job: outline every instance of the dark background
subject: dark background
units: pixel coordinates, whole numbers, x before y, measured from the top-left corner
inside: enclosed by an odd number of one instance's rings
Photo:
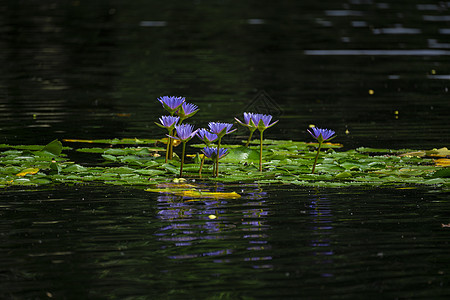
[[[402,148],[428,148],[448,146],[449,128],[448,124],[450,65],[450,20],[449,3],[433,1],[385,1],[381,3],[365,0],[335,1],[121,1],[107,0],[81,1],[7,1],[0,5],[0,142],[15,144],[47,143],[55,138],[157,138],[166,133],[153,124],[165,112],[156,99],[163,95],[179,95],[198,105],[201,110],[190,122],[202,127],[210,121],[232,122],[235,116],[241,117],[245,110],[272,114],[281,122],[266,132],[266,137],[300,140],[311,140],[306,130],[310,124],[335,130],[338,136],[335,140],[349,147],[364,146]],[[245,138],[245,130],[240,130],[230,143]]]

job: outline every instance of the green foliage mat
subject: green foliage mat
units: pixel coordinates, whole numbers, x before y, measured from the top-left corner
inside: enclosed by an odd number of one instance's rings
[[[212,162],[206,159],[201,179],[198,174],[200,163],[200,149],[202,144],[191,145],[188,158],[184,167],[184,178],[198,181],[232,183],[248,182],[266,184],[290,184],[304,186],[335,187],[362,186],[412,186],[419,185],[438,186],[446,189],[450,186],[449,151],[445,148],[429,150],[418,150],[404,149],[400,150],[361,148],[345,151],[338,150],[343,145],[324,143],[315,174],[311,174],[311,168],[316,152],[317,144],[285,140],[265,140],[264,144],[263,159],[263,172],[258,172],[259,154],[259,141],[253,141],[249,149],[239,145],[223,145],[229,148],[230,154],[220,161],[219,177],[212,178]],[[56,140],[44,146],[34,145],[0,145],[0,187],[5,188],[12,186],[39,186],[53,184],[101,184],[150,186],[174,181],[178,177],[180,164],[177,157],[169,163],[164,163],[165,147],[162,140],[116,139],[112,140],[65,140],[65,144],[91,146],[79,148],[63,147],[61,142]],[[85,161],[73,161],[70,157],[84,157]],[[179,146],[175,151],[180,152]]]

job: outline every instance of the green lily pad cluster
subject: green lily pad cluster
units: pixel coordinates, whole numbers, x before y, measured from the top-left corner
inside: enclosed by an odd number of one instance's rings
[[[203,165],[202,179],[198,175],[201,159],[201,149],[205,144],[192,145],[189,150],[190,154],[184,166],[185,177],[190,180],[209,182],[237,183],[286,184],[313,187],[379,186],[383,187],[402,186],[408,187],[422,185],[448,188],[450,184],[450,170],[448,166],[448,152],[445,148],[434,150],[420,150],[404,149],[400,150],[363,148],[342,151],[340,144],[322,143],[323,151],[318,160],[315,173],[311,175],[311,168],[318,144],[286,140],[264,140],[263,163],[264,172],[259,171],[259,141],[253,140],[248,147],[237,145],[224,145],[230,152],[222,161],[220,177],[213,177],[213,163]],[[13,186],[38,186],[64,184],[102,184],[148,186],[156,184],[171,182],[179,176],[180,161],[175,159],[165,164],[165,145],[159,140],[115,139],[113,140],[66,140],[65,144],[76,144],[77,148],[63,147],[62,143],[56,140],[44,146],[34,145],[0,145],[0,187],[5,188]]]

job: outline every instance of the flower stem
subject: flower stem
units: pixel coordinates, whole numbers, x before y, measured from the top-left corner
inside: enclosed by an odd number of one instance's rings
[[[248,147],[252,137],[254,131],[250,131],[250,134],[245,146],[246,147]]]
[[[320,151],[322,143],[319,140],[319,146],[317,152],[312,170],[312,174],[314,174],[317,161],[318,161],[318,158]]]
[[[173,158],[173,144],[174,140],[171,138],[169,138],[169,160],[172,160]]]
[[[171,139],[172,138],[168,137],[166,151],[165,163],[169,162],[168,161],[170,149]],[[169,135],[170,137],[173,133],[173,130],[169,130]]]
[[[203,166],[205,159],[206,156],[203,156],[201,162],[199,170],[199,176],[200,178],[203,176],[201,175]]]
[[[167,145],[166,150],[165,163],[169,162],[168,161],[169,151],[170,142],[170,138],[168,137]]]
[[[260,152],[259,169],[261,173],[262,171],[262,159],[263,143],[263,131],[260,131]]]
[[[186,142],[183,142],[182,153],[181,163],[180,170],[180,177],[182,177],[183,170],[184,160],[185,154],[185,150]]]
[[[169,144],[168,159],[171,160],[173,159],[173,139],[169,137],[168,144]],[[169,134],[171,136],[173,136],[174,130],[172,129]],[[171,111],[171,116],[173,116],[175,112],[174,110],[172,113]],[[167,158],[166,161],[167,163]]]
[[[221,138],[219,138],[218,141],[217,150],[216,161],[216,165],[215,176],[213,177],[218,177],[219,165],[219,152],[221,140]]]

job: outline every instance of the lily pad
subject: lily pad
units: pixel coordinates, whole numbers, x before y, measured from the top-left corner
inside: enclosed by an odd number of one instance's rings
[[[238,147],[240,148],[229,149],[229,154],[220,160],[220,162],[225,163],[238,163],[255,162],[259,161],[259,151],[258,151],[244,147]]]
[[[263,152],[263,173],[259,169],[259,141],[254,141],[250,147],[235,145],[229,148],[230,153],[220,161],[219,177],[212,177],[212,163],[207,159],[203,167],[201,179],[198,173],[201,160],[197,150],[185,158],[184,175],[188,178],[209,182],[233,183],[288,184],[316,187],[384,186],[386,187],[399,186],[429,185],[435,187],[449,188],[450,184],[447,152],[446,148],[427,150],[402,150],[361,148],[342,151],[335,145],[320,153],[315,175],[310,173],[316,152],[314,145],[298,141],[282,140],[266,140]],[[165,164],[164,155],[164,148],[142,145],[140,140],[126,139],[124,140],[104,140],[110,145],[103,148],[94,145],[97,140],[91,140],[92,147],[87,147],[76,150],[66,147],[56,140],[44,146],[35,145],[25,146],[0,145],[0,187],[5,188],[9,186],[35,186],[66,183],[77,184],[152,185],[164,182],[170,182],[179,175],[180,163],[178,158]],[[215,191],[194,188],[177,191],[182,197],[215,197],[219,194],[207,194]],[[70,161],[66,151],[83,152],[96,158],[87,162],[82,161]],[[425,153],[421,156],[405,155],[409,153]],[[119,143],[131,143],[124,147]],[[229,195],[218,195],[223,198]]]
[[[62,144],[60,141],[56,140],[55,140],[43,147],[42,151],[47,152],[53,155],[58,156],[61,154],[62,150]]]

